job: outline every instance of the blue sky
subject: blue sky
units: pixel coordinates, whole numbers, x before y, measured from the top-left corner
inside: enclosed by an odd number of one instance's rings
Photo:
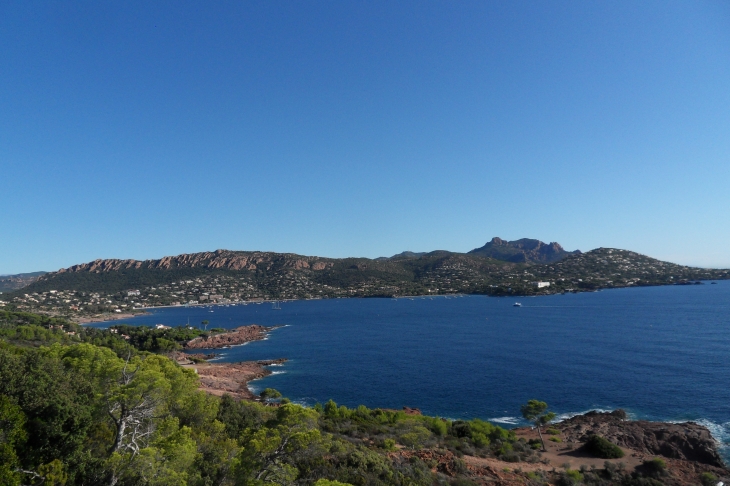
[[[730,268],[730,3],[697,1],[587,2],[373,2],[53,2],[5,1],[0,10],[0,273],[51,270],[99,258],[145,258],[215,249],[264,250],[336,257],[390,255],[405,250],[471,250],[494,236],[558,241],[569,250],[614,246],[685,264]]]

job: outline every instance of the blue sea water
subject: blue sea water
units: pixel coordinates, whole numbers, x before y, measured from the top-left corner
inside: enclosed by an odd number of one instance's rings
[[[545,401],[563,417],[593,409],[625,409],[635,418],[668,421],[696,420],[709,428],[718,439],[730,445],[730,280],[713,285],[646,287],[516,299],[478,296],[386,299],[341,299],[285,302],[275,311],[270,304],[159,309],[126,322],[137,325],[179,325],[210,320],[210,327],[232,328],[253,323],[284,326],[270,333],[269,339],[218,351],[222,361],[235,361],[288,358],[284,365],[272,368],[276,374],[252,383],[253,391],[273,386],[294,401],[308,405],[333,399],[340,405],[396,408],[417,406],[426,414],[454,418],[482,418],[506,425],[519,424],[519,406],[533,397]],[[523,307],[512,306],[518,299]]]

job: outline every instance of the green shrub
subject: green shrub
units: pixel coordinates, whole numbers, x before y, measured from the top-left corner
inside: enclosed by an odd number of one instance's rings
[[[281,398],[281,395],[282,396],[280,392],[272,388],[266,388],[260,393],[260,397],[263,399],[272,399]]]
[[[597,435],[592,435],[583,447],[585,451],[599,458],[610,459],[620,458],[624,456],[624,452],[617,446],[606,439]]]
[[[415,426],[406,433],[403,434],[399,437],[399,441],[404,445],[410,447],[416,448],[421,447],[426,440],[430,438],[431,434],[429,430],[422,426]]]
[[[659,458],[655,458],[650,460],[645,460],[642,465],[645,472],[647,476],[656,478],[667,475],[666,466],[666,462]]]
[[[438,436],[445,436],[448,431],[448,427],[447,422],[441,419],[437,418],[427,419],[428,426],[433,433]]]
[[[383,448],[388,451],[395,451],[396,449],[395,444],[396,446],[396,441],[393,439],[385,439],[384,442]]]
[[[560,476],[558,480],[557,484],[563,486],[572,486],[580,484],[584,478],[580,471],[576,470],[566,469]]]
[[[549,440],[556,443],[562,443],[562,439],[558,437],[550,437]]]
[[[709,472],[705,472],[700,475],[700,479],[703,486],[715,486],[718,482],[718,478],[713,474]]]
[[[545,432],[549,435],[559,435],[560,433],[561,432],[557,429],[553,428],[548,428]]]
[[[520,455],[514,451],[510,451],[500,456],[500,459],[505,462],[520,462],[521,460]]]
[[[338,481],[334,481],[325,479],[319,479],[315,484],[314,482],[314,486],[351,486],[350,483],[343,483]]]

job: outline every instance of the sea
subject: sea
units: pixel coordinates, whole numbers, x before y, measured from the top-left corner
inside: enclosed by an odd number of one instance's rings
[[[281,302],[277,310],[271,303],[151,309],[148,313],[123,322],[135,325],[198,325],[206,319],[211,327],[233,328],[251,323],[278,327],[264,340],[215,351],[222,362],[288,358],[283,365],[272,367],[273,375],[249,384],[254,392],[270,386],[297,403],[309,406],[331,400],[349,407],[418,408],[425,414],[453,419],[481,418],[508,428],[523,424],[519,407],[530,399],[544,400],[561,420],[590,410],[626,410],[631,418],[674,422],[695,421],[707,427],[722,445],[723,457],[730,460],[730,280],[699,285],[626,288],[584,293],[531,297],[442,296],[405,298],[335,299]],[[108,327],[108,323],[91,324],[97,327]]]

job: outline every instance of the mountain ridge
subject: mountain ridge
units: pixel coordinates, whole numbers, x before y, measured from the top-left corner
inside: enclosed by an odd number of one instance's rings
[[[730,279],[730,270],[693,268],[657,260],[628,250],[600,248],[586,252],[566,252],[557,244],[544,244],[538,240],[509,242],[512,246],[500,244],[493,239],[493,247],[509,250],[499,256],[508,259],[524,251],[524,258],[561,258],[548,262],[499,260],[476,252],[458,253],[439,250],[421,254],[400,254],[390,258],[332,258],[273,252],[220,250],[170,256],[152,260],[99,259],[45,274],[26,287],[0,296],[0,306],[7,305],[15,309],[75,316],[114,312],[120,313],[151,306],[220,303],[254,300],[310,299],[317,298],[424,296],[459,294],[478,294],[496,296],[524,296],[586,291],[632,286],[685,284],[700,280]]]
[[[32,272],[16,274],[0,275],[0,293],[13,291],[24,287],[37,280],[41,276],[49,272],[42,271]]]

